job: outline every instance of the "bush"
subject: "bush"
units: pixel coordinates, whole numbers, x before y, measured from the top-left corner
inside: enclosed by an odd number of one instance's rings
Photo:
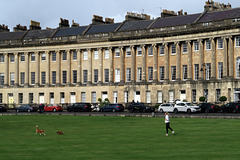
[[[219,99],[219,101],[223,102],[227,101],[227,97],[225,96],[221,96]]]
[[[199,98],[200,103],[201,102],[203,102],[207,99],[203,96]]]

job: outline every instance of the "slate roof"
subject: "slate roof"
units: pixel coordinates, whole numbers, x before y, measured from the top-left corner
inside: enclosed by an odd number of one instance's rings
[[[57,29],[48,29],[46,30],[29,30],[26,35],[25,35],[23,39],[30,39],[45,38],[50,38],[52,35],[56,30]]]
[[[193,23],[201,14],[200,12],[199,14],[195,14],[189,15],[178,16],[162,18],[158,18],[156,21],[150,28],[159,28],[168,27],[184,25]]]
[[[116,23],[114,24],[110,24],[96,25],[92,25],[89,29],[85,34],[90,34],[105,33],[113,32],[122,24],[120,23]]]
[[[22,39],[26,32],[27,31],[23,31],[21,32],[0,32],[0,40],[17,40]]]
[[[203,15],[198,22],[203,22],[218,21],[222,20],[227,19],[239,18],[240,16],[240,8],[233,8],[235,9],[231,9],[222,11],[210,12],[208,12]]]
[[[60,28],[56,33],[54,36],[55,37],[69,36],[80,35],[86,30],[88,26],[83,26],[79,27],[67,28]]]
[[[146,29],[155,21],[153,20],[142,20],[140,21],[128,21],[124,23],[118,31],[126,31],[139,30]]]

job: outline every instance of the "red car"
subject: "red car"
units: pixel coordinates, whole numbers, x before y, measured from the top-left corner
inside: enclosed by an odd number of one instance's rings
[[[62,111],[63,109],[61,106],[52,104],[48,104],[48,105],[44,107],[44,111],[53,111],[54,112],[58,111]]]

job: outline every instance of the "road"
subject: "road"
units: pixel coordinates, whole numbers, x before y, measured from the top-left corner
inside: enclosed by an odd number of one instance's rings
[[[126,111],[124,112],[69,112],[65,111],[61,112],[45,112],[41,114],[40,114],[37,112],[29,112],[31,113],[26,112],[22,112],[16,113],[15,110],[11,110],[6,112],[1,112],[0,115],[4,116],[5,115],[65,115],[84,116],[111,116],[130,117],[164,117],[164,113],[131,113]],[[170,117],[173,118],[206,118],[225,119],[240,119],[240,113],[193,113],[189,114],[185,113],[177,113],[179,114],[170,113]]]

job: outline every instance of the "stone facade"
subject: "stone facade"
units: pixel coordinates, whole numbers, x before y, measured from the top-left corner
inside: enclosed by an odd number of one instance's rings
[[[0,54],[1,58],[0,69],[1,78],[0,95],[0,103],[64,103],[87,102],[96,103],[99,98],[107,98],[112,102],[118,102],[122,103],[131,102],[132,100],[155,104],[156,103],[170,102],[176,99],[186,100],[190,102],[199,102],[199,97],[205,96],[208,102],[218,102],[220,96],[226,96],[229,101],[237,101],[240,97],[240,88],[239,84],[240,72],[240,31],[239,22],[235,19],[227,19],[205,23],[195,23],[169,27],[120,32],[116,32],[92,34],[84,34],[80,35],[30,39],[2,40],[0,44]]]

